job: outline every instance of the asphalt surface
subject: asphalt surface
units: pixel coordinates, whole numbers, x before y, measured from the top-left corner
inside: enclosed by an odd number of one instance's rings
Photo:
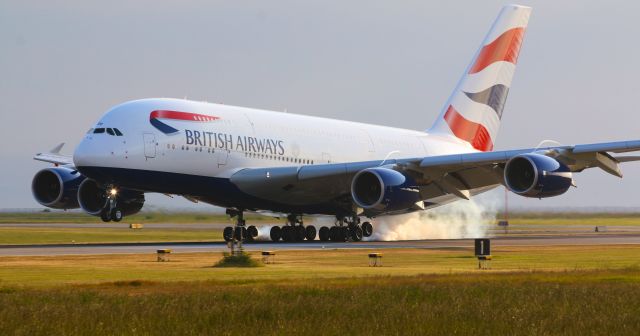
[[[226,244],[222,242],[204,242],[200,243],[184,242],[174,243],[124,243],[102,244],[69,244],[6,246],[0,246],[0,256],[36,256],[69,255],[122,254],[156,253],[155,250],[169,248],[175,253],[210,252],[219,252],[227,250]],[[473,239],[445,239],[441,240],[433,240],[343,243],[321,242],[317,241],[309,242],[290,243],[278,242],[264,242],[244,243],[244,249],[250,251],[257,251],[343,249],[355,249],[378,250],[401,248],[434,249],[464,249],[473,248],[474,243]],[[640,244],[640,233],[620,233],[569,234],[557,234],[510,236],[508,235],[491,238],[493,247],[524,246],[542,246],[576,245],[583,246]]]

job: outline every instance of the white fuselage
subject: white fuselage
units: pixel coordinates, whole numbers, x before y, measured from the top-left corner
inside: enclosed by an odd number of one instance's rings
[[[240,169],[262,167],[299,166],[305,165],[417,157],[471,152],[475,151],[469,144],[452,137],[430,135],[425,132],[308,116],[176,99],[145,99],[125,103],[117,106],[105,113],[93,128],[117,128],[123,136],[110,135],[106,132],[97,134],[90,131],[74,152],[74,164],[78,167],[106,167],[165,172],[222,178],[227,178]],[[150,113],[157,110],[186,112],[218,118],[211,121],[159,119],[179,132],[167,134],[150,124]]]

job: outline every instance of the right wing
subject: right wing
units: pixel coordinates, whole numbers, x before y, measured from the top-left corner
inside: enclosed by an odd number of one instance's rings
[[[622,177],[618,162],[640,161],[640,156],[614,156],[610,153],[622,153],[640,150],[640,140],[630,141],[536,148],[488,152],[479,152],[416,158],[330,164],[293,167],[251,168],[240,170],[231,176],[231,182],[244,192],[259,198],[283,204],[299,205],[316,204],[341,200],[350,203],[351,181],[355,174],[363,169],[382,166],[412,175],[418,183],[425,208],[441,205],[459,198],[468,199],[473,195],[504,183],[503,175],[506,162],[517,155],[528,153],[542,154],[554,158],[568,167],[573,172],[580,172],[587,168],[597,167],[612,175]]]

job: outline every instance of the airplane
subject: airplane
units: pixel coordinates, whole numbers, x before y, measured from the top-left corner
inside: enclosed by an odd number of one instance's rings
[[[147,193],[178,195],[195,202],[203,202],[225,208],[236,224],[224,229],[224,240],[253,240],[259,234],[255,226],[246,227],[244,212],[279,214],[286,216],[287,224],[270,228],[271,240],[295,241],[319,239],[323,241],[359,241],[373,233],[372,221],[377,217],[424,211],[458,200],[468,200],[473,196],[501,186],[523,197],[543,198],[561,195],[574,185],[573,174],[595,167],[622,178],[619,163],[640,160],[640,156],[618,155],[640,150],[640,140],[493,151],[507,97],[531,11],[531,7],[508,5],[502,9],[433,125],[427,130],[412,130],[218,104],[166,98],[136,100],[123,103],[108,110],[86,134],[71,157],[60,154],[62,144],[49,152],[36,154],[33,159],[55,164],[36,173],[32,182],[32,195],[41,204],[50,208],[67,209],[79,208],[106,221],[118,221],[141,210]],[[317,228],[303,223],[303,216],[334,215],[336,225]]]

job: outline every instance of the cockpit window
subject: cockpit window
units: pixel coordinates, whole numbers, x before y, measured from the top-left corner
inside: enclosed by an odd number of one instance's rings
[[[94,129],[92,128],[88,130],[87,133],[88,134],[89,134],[93,133]]]
[[[115,134],[112,128],[106,128],[107,133],[110,135],[114,136]]]
[[[116,135],[119,136],[123,136],[123,133],[119,130],[116,128],[113,129]]]
[[[95,128],[93,133],[96,134],[100,134],[105,133],[105,128]]]

